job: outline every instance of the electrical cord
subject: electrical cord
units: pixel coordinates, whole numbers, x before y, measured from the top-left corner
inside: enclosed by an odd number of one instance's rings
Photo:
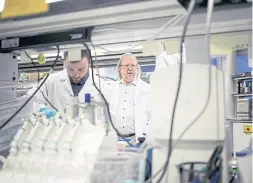
[[[149,160],[147,158],[146,160],[147,164],[149,168],[147,169],[149,170],[146,176],[145,177],[145,181],[148,180],[151,175],[152,171],[152,166]]]
[[[97,56],[96,52],[95,47],[92,41],[91,40],[91,45],[94,51],[95,59],[96,66],[97,74],[99,78],[99,88],[101,91],[101,77],[100,76],[98,63]]]
[[[133,49],[139,46],[141,46],[141,45],[151,41],[155,39],[161,34],[165,31],[165,29],[172,26],[177,24],[184,16],[185,15],[180,15],[173,17],[174,18],[168,20],[165,24],[161,26],[157,32],[156,31],[155,35],[142,42],[138,43],[135,45],[127,49],[124,49],[115,51],[106,49],[100,46],[96,46],[99,48],[106,51],[110,52],[114,52],[116,53],[121,51],[122,52],[131,52],[132,50]]]
[[[185,19],[185,22],[181,38],[180,39],[180,57],[179,72],[178,83],[175,100],[174,101],[174,105],[173,107],[171,120],[170,125],[171,123],[170,130],[168,148],[168,153],[165,165],[163,168],[163,171],[157,182],[161,182],[163,178],[164,177],[168,167],[169,167],[170,159],[172,151],[172,141],[174,122],[175,114],[178,100],[180,92],[182,79],[183,67],[183,61],[182,63],[183,57],[183,44],[186,34],[187,29],[189,24],[192,13],[196,3],[196,0],[191,0],[188,8],[188,12]]]
[[[91,40],[91,45],[93,48],[95,55],[96,68],[98,73],[99,79],[99,87],[97,87],[97,86],[94,79],[94,68],[91,52],[87,45],[84,42],[84,45],[88,51],[89,52],[89,56],[91,59],[91,65],[92,77],[93,85],[94,85],[96,89],[102,97],[106,105],[107,110],[110,122],[112,125],[112,126],[116,132],[119,136],[122,136],[116,128],[112,121],[112,117],[111,117],[109,105],[107,101],[101,91],[100,75],[99,74],[98,64],[95,48],[93,43]],[[133,146],[133,144],[132,144],[127,140],[124,138],[123,138],[132,148]]]
[[[173,145],[171,149],[171,154],[174,148],[175,149],[178,144],[181,140],[184,135],[197,121],[203,114],[207,108],[208,105],[210,101],[212,82],[211,68],[209,65],[209,73],[208,71],[209,79],[208,88],[208,93],[207,97],[206,102],[202,110],[192,121],[184,130],[180,135],[176,141]],[[210,60],[210,35],[211,19],[213,10],[214,2],[215,1],[212,0],[208,1],[208,8],[206,24],[206,40],[208,60]],[[150,182],[164,169],[166,165],[164,165],[152,178],[152,179],[147,182]],[[181,61],[182,52],[180,55],[180,64],[182,60]]]
[[[51,103],[41,90],[40,91],[43,97],[47,102],[47,104],[48,102],[50,106],[57,112],[58,112],[57,108]]]
[[[92,77],[92,81],[94,86],[101,96],[106,106],[107,111],[109,119],[110,122],[112,126],[115,131],[119,136],[123,136],[117,129],[114,124],[112,120],[111,114],[110,111],[109,105],[105,97],[101,91],[102,90],[98,88],[95,81],[94,76],[94,68],[91,52],[86,43],[84,43],[84,45],[88,52],[89,56],[91,60],[91,67]],[[146,161],[149,167],[149,171],[146,177],[144,178],[147,179],[149,179],[147,178],[151,175],[152,169],[152,168],[151,164],[147,158]],[[124,138],[121,138],[126,141],[130,147],[134,147],[134,145],[132,144]],[[92,45],[93,47],[93,44]]]
[[[253,150],[252,147],[252,138],[251,138],[249,143],[248,147],[247,147],[241,151],[232,153],[235,154],[236,157],[243,157],[247,156],[252,155],[253,152],[251,151]]]
[[[27,52],[25,49],[24,51],[26,55],[31,61],[34,67],[36,68],[37,72],[37,79],[38,85],[39,87],[40,75],[39,70],[37,66],[36,65],[33,60]]]
[[[230,180],[229,183],[232,183],[234,181],[235,175],[233,175]]]
[[[200,113],[195,117],[192,121],[184,130],[180,135],[175,143],[174,142],[173,149],[174,149],[180,141],[184,135],[197,121],[203,114],[206,110],[209,104],[211,96],[212,80],[212,76],[211,67],[209,63],[208,80],[208,92],[206,101],[204,106]],[[214,4],[214,0],[209,0],[208,3],[207,15],[206,22],[206,34],[205,38],[207,51],[207,58],[209,61],[211,57],[210,54],[210,39],[211,21]],[[210,61],[209,62],[210,64]]]
[[[33,60],[26,51],[24,51],[26,55],[31,61],[33,65],[36,69],[37,71],[37,75],[38,79],[37,80],[38,84],[37,88],[39,86],[40,78],[40,74],[39,69],[36,64],[35,64]],[[52,104],[44,94],[43,91],[40,90],[41,93],[43,97],[47,102],[47,104],[48,102],[50,106],[55,110],[57,111],[55,112],[58,112],[57,108]]]
[[[88,52],[91,62],[90,61],[91,66],[91,70],[92,74],[91,73],[92,79],[92,81],[95,88],[101,96],[103,100],[105,103],[109,119],[109,121],[111,124],[113,128],[119,136],[123,136],[117,129],[114,124],[112,120],[112,117],[111,117],[109,105],[104,95],[98,87],[95,81],[94,70],[93,60],[92,57],[91,52],[89,48],[85,42],[84,45]],[[133,144],[132,144],[127,140],[124,138],[123,138],[128,144],[129,145],[132,147],[133,147]]]
[[[127,27],[109,27],[101,29],[94,29],[94,33],[98,33],[106,31],[130,31],[128,30],[133,31],[150,31],[151,29],[155,29],[155,30],[160,28],[163,26],[153,26],[151,27],[140,28],[134,27],[129,27],[131,28]]]
[[[58,51],[57,56],[53,65],[52,66],[52,67],[49,73],[38,87],[34,92],[25,102],[16,112],[12,115],[11,116],[8,120],[4,122],[2,126],[1,125],[0,130],[4,128],[19,112],[24,108],[37,93],[46,81],[48,78],[50,74],[51,73],[52,73],[55,66],[59,57],[60,50],[58,46],[57,47]]]

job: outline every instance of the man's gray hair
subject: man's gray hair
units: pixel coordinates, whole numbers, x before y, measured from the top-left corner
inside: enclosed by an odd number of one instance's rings
[[[116,70],[118,74],[118,78],[120,79],[122,78],[121,75],[119,68],[120,68],[122,61],[124,57],[133,57],[136,62],[137,66],[137,73],[136,78],[140,77],[141,71],[141,69],[136,56],[133,54],[129,52],[130,53],[126,53],[121,56],[117,65]]]

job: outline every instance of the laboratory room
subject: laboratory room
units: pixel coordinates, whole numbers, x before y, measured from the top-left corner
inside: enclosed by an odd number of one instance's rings
[[[62,0],[11,0],[0,0],[0,183],[252,183],[252,177],[252,43],[252,0],[110,0],[104,1]]]

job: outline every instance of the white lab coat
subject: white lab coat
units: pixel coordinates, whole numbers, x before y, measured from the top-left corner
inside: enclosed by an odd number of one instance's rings
[[[83,87],[79,93],[78,97],[74,98],[74,94],[73,92],[68,74],[66,70],[65,69],[61,71],[50,75],[47,80],[41,88],[41,90],[50,102],[56,107],[59,112],[64,113],[64,112],[68,107],[71,104],[78,98],[79,103],[80,102],[84,102],[86,93],[90,93],[92,98],[93,97],[95,101],[101,101],[101,98],[98,92],[94,86],[92,80],[91,73]],[[39,90],[36,97],[38,101],[34,101],[38,104],[36,110],[42,106],[43,104],[47,103]],[[98,79],[95,75],[95,80],[97,87],[98,85]],[[48,104],[49,109],[51,106]],[[101,80],[101,82],[105,82],[103,81]]]
[[[149,84],[145,82],[140,79],[137,79],[135,91],[135,95],[134,100],[135,98],[135,137],[137,142],[139,137],[145,137],[147,134],[149,119],[149,114],[148,105],[150,92],[150,88]],[[107,88],[106,95],[107,102],[109,103],[110,108],[110,112],[114,121],[116,117],[118,107],[119,91],[119,87],[120,81],[116,81],[113,83]]]

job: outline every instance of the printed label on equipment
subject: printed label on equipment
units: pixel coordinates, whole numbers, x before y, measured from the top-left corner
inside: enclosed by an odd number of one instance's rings
[[[252,126],[250,125],[244,125],[243,128],[244,133],[247,135],[253,134],[252,133]]]
[[[70,34],[70,39],[72,40],[81,39],[83,36],[83,34],[79,33],[81,34]]]
[[[119,138],[118,141],[118,151],[124,151],[127,146],[129,146],[129,144],[127,142],[131,143],[131,138],[126,138],[122,139],[124,138]]]
[[[15,38],[11,39],[3,40],[1,42],[1,48],[3,49],[10,48],[19,47],[19,38]]]

